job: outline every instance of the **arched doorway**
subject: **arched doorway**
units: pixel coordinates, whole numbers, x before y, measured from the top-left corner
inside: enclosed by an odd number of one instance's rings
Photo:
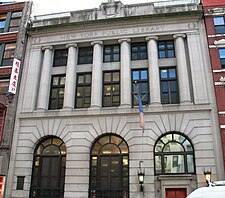
[[[94,143],[91,150],[90,161],[90,173],[89,194],[89,198],[129,198],[129,152],[127,144],[122,138],[116,135],[111,134],[107,134],[98,138]]]
[[[66,147],[63,141],[56,137],[48,137],[41,141],[37,146],[34,153],[33,167],[32,172],[32,177],[30,194],[30,198],[64,198],[64,187],[65,175],[66,153]]]

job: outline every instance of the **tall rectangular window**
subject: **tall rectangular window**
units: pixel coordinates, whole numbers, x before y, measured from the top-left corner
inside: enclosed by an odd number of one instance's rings
[[[67,49],[56,49],[54,52],[54,58],[53,65],[54,67],[61,66],[65,66],[67,65],[68,51]]]
[[[143,42],[139,43],[132,43],[131,46],[131,60],[143,60],[147,59],[147,46],[146,42]]]
[[[108,46],[104,46],[104,57],[103,61],[106,62],[116,62],[120,61],[120,46],[118,45],[106,45]]]
[[[218,34],[225,34],[225,21],[224,16],[217,16],[219,17],[214,17],[213,20],[215,29],[215,33]]]
[[[5,107],[1,107],[1,104],[0,105],[1,109],[0,107],[0,144],[2,142],[3,132],[4,123],[6,114],[6,108]]]
[[[3,33],[4,31],[6,19],[6,14],[0,14],[0,33]]]
[[[148,74],[148,70],[146,69],[142,69],[140,70],[132,70],[132,100],[133,106],[137,106],[138,104],[137,94],[135,82],[137,82],[139,87],[141,99],[142,99],[142,104],[146,105],[149,104],[149,85]]]
[[[115,71],[111,72],[104,72],[103,75],[103,107],[115,107],[120,105],[120,72],[118,71]]]
[[[0,76],[0,93],[4,93],[3,94],[8,92],[10,77],[11,76],[6,75],[8,76]]]
[[[90,107],[91,99],[91,85],[92,77],[91,73],[78,73],[77,76],[76,96],[75,104],[75,108],[86,108]]]
[[[172,40],[168,40],[170,41],[159,41],[158,44],[158,50],[160,60],[162,58],[173,58],[175,57],[174,44]]]
[[[164,69],[160,69],[160,73],[161,87],[161,96],[162,104],[174,104],[179,103],[178,85],[177,80],[176,68],[162,68]]]
[[[3,57],[2,63],[1,66],[12,66],[13,64],[14,55],[16,46],[16,43],[7,43],[9,44],[5,44],[4,52]]]
[[[60,75],[56,76],[52,76],[51,88],[50,95],[49,109],[51,110],[56,109],[61,109],[63,106],[64,95],[65,81],[65,75]]]
[[[225,48],[220,48],[219,51],[220,61],[222,69],[223,68],[225,68]]]
[[[21,23],[22,11],[18,11],[20,12],[13,12],[11,18],[9,26],[9,32],[18,31],[19,31],[19,28]]]
[[[78,64],[92,64],[93,60],[93,47],[81,47],[80,49],[79,47],[78,54]]]

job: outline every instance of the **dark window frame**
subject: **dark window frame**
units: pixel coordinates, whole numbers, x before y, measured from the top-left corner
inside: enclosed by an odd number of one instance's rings
[[[91,101],[91,91],[92,77],[92,73],[77,73],[76,91],[75,104],[75,108],[86,108],[90,107]],[[90,95],[89,97],[84,93],[86,93],[85,90],[86,89],[89,88],[90,90]],[[91,78],[90,82],[86,82],[86,76],[89,75],[91,76]],[[78,106],[78,99],[81,98],[82,102],[82,106]],[[83,83],[79,83],[79,77],[82,77],[82,75],[84,79]],[[78,89],[81,88],[82,94],[81,96],[78,96]],[[87,101],[86,103],[88,97],[89,99],[89,104]]]
[[[160,68],[160,85],[161,99],[161,103],[164,104],[179,104],[180,100],[179,99],[179,89],[177,75],[177,71],[176,67],[167,67],[165,68]],[[168,78],[162,78],[161,73],[162,70],[166,70]],[[175,77],[169,77],[169,71],[175,69]],[[166,95],[166,92],[168,96],[167,97],[168,102],[164,102],[163,95]],[[176,91],[174,91],[172,90],[173,82],[175,82],[176,86]],[[165,92],[163,87],[165,85],[169,88]],[[174,99],[173,96],[175,93],[176,95],[176,97]]]
[[[146,68],[144,69],[135,69],[131,70],[132,88],[132,106],[138,106],[137,95],[136,87],[135,82],[137,82],[139,87],[140,95],[142,100],[142,104],[144,105],[148,105],[150,103],[150,99],[149,76],[148,69]],[[146,72],[147,74],[147,79],[143,79],[142,76],[142,72]],[[134,72],[138,72],[139,79],[134,79]],[[147,83],[147,88],[146,92],[143,92],[144,87]]]
[[[174,41],[172,40],[165,40],[163,41],[158,41],[158,55],[159,59],[168,58],[175,58],[175,50]],[[165,54],[163,55],[163,57],[161,53]],[[161,47],[159,46],[163,46],[163,48]]]
[[[60,109],[63,107],[64,96],[64,94],[63,94],[63,98],[61,98],[59,93],[61,88],[62,90],[63,88],[63,92],[65,91],[65,81],[66,75],[64,74],[60,75],[52,75],[51,85],[49,101],[49,110],[53,110]],[[59,77],[58,79],[58,83],[57,85],[53,85],[54,79],[55,77]],[[57,96],[53,98],[53,90],[57,90],[57,94],[56,94]],[[60,84],[61,77],[62,78],[64,78],[64,84]],[[53,104],[53,99],[56,100],[56,106],[54,105]],[[61,100],[62,100],[62,103],[58,102]]]
[[[13,66],[13,62],[16,48],[17,47],[17,43],[15,42],[12,42],[8,43],[2,43],[1,48],[0,46],[0,50],[3,50],[0,53],[1,62],[0,67],[2,67]],[[11,44],[15,45],[15,48],[7,49],[6,50],[7,45],[10,45]],[[5,57],[6,53],[8,53],[11,52],[13,56],[7,57]]]
[[[213,17],[213,22],[216,35],[217,34],[225,34],[225,20],[224,16],[215,16],[217,17]],[[222,18],[223,19],[223,23],[221,24],[214,24],[217,22],[215,20],[219,18]]]
[[[147,47],[147,43],[145,42],[140,42],[136,43],[131,43],[131,59],[132,61],[139,60],[144,60],[148,59]],[[137,48],[137,50],[134,49]]]
[[[54,67],[67,66],[68,53],[68,49],[55,49],[54,51],[53,66]]]
[[[17,183],[16,190],[23,190],[24,188],[24,184],[25,176],[17,176]]]
[[[125,140],[121,137],[116,134],[105,134],[98,137],[94,142],[91,149],[90,154],[89,185],[89,198],[96,197],[102,197],[107,195],[107,197],[129,198],[129,160],[129,148]],[[108,178],[107,183],[111,183],[115,176],[121,178],[118,180],[117,187],[113,185],[112,189],[110,184],[108,187],[104,188],[104,184],[101,184],[101,178],[104,178],[104,175],[102,173],[101,164],[102,160],[107,159],[112,160],[117,158],[120,168],[120,170],[116,169],[117,171],[117,175],[111,175],[115,173],[109,170],[109,174]],[[113,148],[117,148],[117,152],[108,153],[104,153],[102,150],[111,144]],[[123,159],[127,161],[127,164],[123,162]],[[111,170],[111,167],[108,169]]]
[[[224,52],[224,56],[225,54],[225,48],[220,48],[218,49],[220,60],[221,68],[225,68],[225,56],[223,57],[221,57],[221,52],[219,52],[223,50]]]
[[[93,62],[93,48],[92,46],[90,47],[79,47],[78,50],[78,64],[92,64]]]
[[[195,159],[195,154],[193,145],[189,138],[183,134],[182,134],[178,132],[168,132],[170,133],[166,133],[159,137],[159,138],[156,142],[154,148],[154,174],[157,175],[173,175],[192,174],[196,174]],[[165,169],[166,167],[164,159],[167,157],[165,156],[179,156],[182,155],[184,160],[184,172],[178,173],[166,173]],[[171,151],[167,152],[163,151],[165,146],[169,144],[170,143],[174,143],[172,142],[180,144],[184,149],[184,151]],[[156,157],[160,157],[159,156],[161,157],[161,171],[160,173],[156,171]],[[189,171],[188,168],[188,163],[187,156],[192,156],[193,158],[193,163],[192,168],[193,166],[193,171]],[[168,135],[172,135],[172,140],[169,141],[165,143],[162,139]],[[190,151],[185,150],[184,143],[187,142],[187,140],[190,145],[192,150]],[[182,142],[178,142],[174,137],[176,135],[182,136],[183,140]],[[165,145],[161,148],[162,151],[157,151],[157,149],[156,148],[158,143],[161,143]],[[174,165],[172,162],[171,167],[174,167],[175,164]]]
[[[50,136],[41,140],[36,147],[34,152],[33,159],[32,173],[30,191],[30,198],[35,198],[36,196],[41,197],[58,198],[62,198],[64,194],[65,180],[66,161],[66,157],[67,151],[65,143],[59,138],[54,136]],[[46,177],[48,181],[44,186],[42,181],[46,181]],[[52,168],[60,171],[52,172]],[[42,167],[46,167],[46,170],[43,170]]]
[[[120,60],[120,46],[119,44],[116,44],[112,45],[105,45],[103,49],[103,61],[104,63],[109,62],[119,62]],[[107,61],[106,56],[109,56],[109,58]],[[107,47],[109,51],[107,53]],[[118,58],[114,58],[117,56],[118,56]],[[118,48],[118,51],[115,49]]]
[[[116,70],[112,70],[114,71],[104,71],[103,74],[103,83],[102,100],[102,107],[116,107],[120,106],[120,71]],[[119,79],[118,81],[114,81],[113,78],[113,74],[116,74],[114,73],[118,73],[119,77]],[[110,76],[111,80],[109,81],[105,81],[105,74],[110,74],[111,78]],[[110,101],[110,105],[105,105],[106,100],[108,97]],[[108,87],[106,86],[110,87],[110,90],[107,92],[105,92],[105,87]],[[119,97],[119,101],[115,102],[114,101],[114,97]],[[119,91],[113,90],[114,86],[118,87],[119,89]],[[118,92],[118,94],[115,93]]]

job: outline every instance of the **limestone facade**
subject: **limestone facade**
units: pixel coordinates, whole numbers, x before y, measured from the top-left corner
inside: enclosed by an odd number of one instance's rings
[[[91,179],[90,174],[91,170],[90,157],[92,145],[99,136],[106,134],[116,134],[126,142],[129,149],[129,194],[124,197],[136,198],[141,197],[140,186],[138,182],[137,171],[141,159],[145,171],[144,196],[150,198],[165,198],[167,188],[184,188],[188,194],[197,187],[206,185],[202,169],[211,169],[213,180],[220,180],[224,178],[223,165],[221,161],[222,155],[215,101],[204,27],[201,6],[194,3],[171,6],[157,6],[153,3],[130,5],[124,5],[120,2],[102,3],[99,9],[66,13],[57,16],[51,15],[36,17],[28,31],[28,40],[18,105],[12,151],[6,198],[28,198],[30,194],[35,147],[46,137],[58,137],[66,144],[66,161],[64,191],[64,198],[82,198],[91,197],[89,192]],[[156,174],[154,156],[156,143],[163,135],[175,132],[188,138],[193,145],[194,153],[194,174]],[[137,69],[146,69],[148,73],[149,94],[150,98],[149,103],[143,106],[145,118],[145,131],[143,135],[139,123],[139,107],[133,105],[132,96],[132,71]],[[116,107],[103,107],[103,73],[108,71],[120,71],[120,105]],[[162,104],[162,100],[160,72],[163,68],[176,68],[179,94],[179,102],[174,104]],[[77,73],[92,73],[90,108],[75,108]],[[63,105],[61,109],[49,110],[49,100],[51,93],[51,78],[55,75],[66,75]],[[158,41],[170,40],[174,41],[175,58],[158,58]],[[131,44],[146,41],[148,58],[143,60],[131,60]],[[104,45],[120,45],[120,60],[116,62],[103,62]],[[53,60],[55,49],[68,49],[67,66],[53,67]],[[93,64],[78,64],[79,50],[83,47],[93,47]],[[17,190],[17,182],[18,176],[24,176],[24,190]]]

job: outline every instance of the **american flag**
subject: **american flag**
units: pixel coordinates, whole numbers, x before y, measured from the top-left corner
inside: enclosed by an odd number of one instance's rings
[[[135,83],[136,85],[136,89],[138,97],[139,112],[140,118],[140,127],[142,128],[142,132],[144,133],[145,127],[145,123],[143,110],[141,96],[140,97],[139,87],[137,83]]]

